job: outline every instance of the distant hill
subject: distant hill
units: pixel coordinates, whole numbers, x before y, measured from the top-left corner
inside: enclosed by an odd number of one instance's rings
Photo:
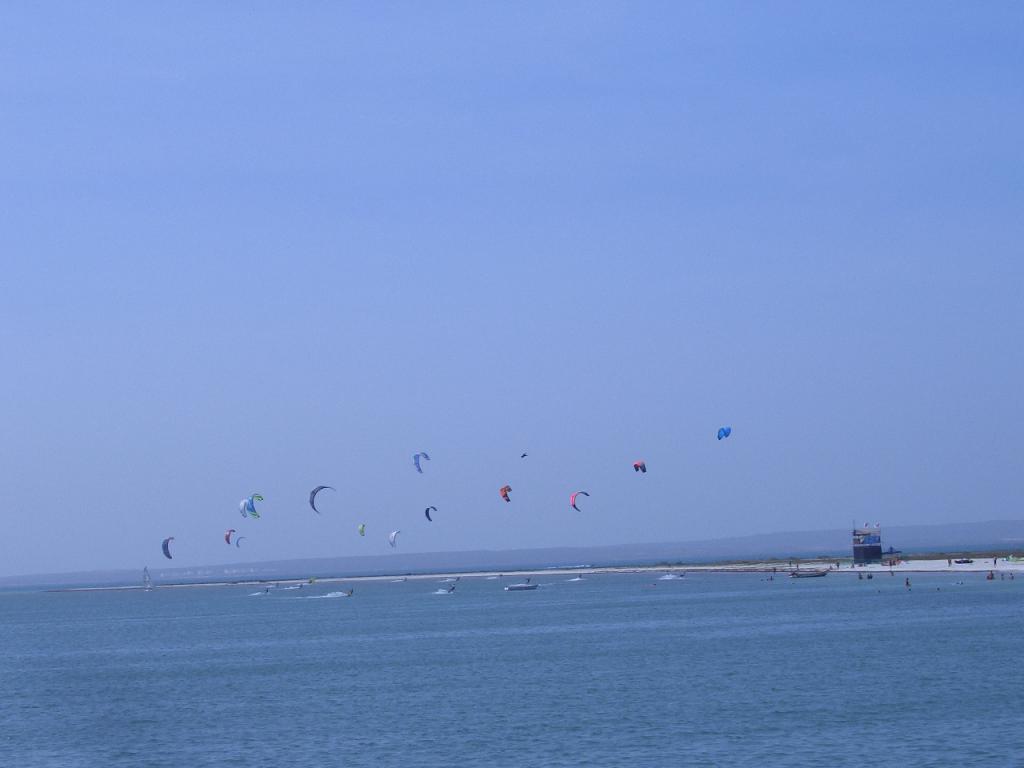
[[[564,566],[644,565],[662,562],[703,563],[720,561],[776,558],[847,557],[852,553],[849,529],[776,533],[698,541],[532,549],[418,553],[273,561],[254,563],[183,568],[154,566],[151,570],[155,583],[251,580],[338,576],[357,576],[481,570],[508,570]],[[915,553],[950,551],[1024,551],[1024,520],[934,525],[894,526],[882,529],[884,546]],[[138,569],[20,576],[0,578],[0,587],[12,588],[25,587],[138,584],[141,578]]]

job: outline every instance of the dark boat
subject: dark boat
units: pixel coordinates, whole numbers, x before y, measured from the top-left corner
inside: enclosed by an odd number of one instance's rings
[[[513,584],[504,587],[504,591],[525,591],[536,590],[539,585],[530,583],[531,579],[528,577],[524,583]]]
[[[791,578],[806,578],[823,577],[828,574],[828,570],[807,570],[803,571],[795,570],[789,574]]]

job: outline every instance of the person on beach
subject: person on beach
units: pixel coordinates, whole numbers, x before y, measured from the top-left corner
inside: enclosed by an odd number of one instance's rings
[[[905,586],[907,590],[911,590],[911,583],[909,577],[905,577]]]

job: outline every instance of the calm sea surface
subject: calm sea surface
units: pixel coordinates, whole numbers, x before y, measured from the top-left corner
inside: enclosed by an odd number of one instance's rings
[[[41,766],[703,766],[1024,765],[1024,580],[985,582],[983,575],[915,575],[909,592],[900,577],[879,576],[870,582],[834,574],[822,579],[765,581],[760,575],[692,574],[674,582],[646,575],[592,576],[574,584],[564,576],[542,577],[536,592],[503,592],[504,581],[461,579],[453,595],[431,594],[442,585],[433,581],[354,583],[354,597],[323,597],[341,588],[325,584],[255,596],[252,586],[106,593],[0,593],[0,766]]]

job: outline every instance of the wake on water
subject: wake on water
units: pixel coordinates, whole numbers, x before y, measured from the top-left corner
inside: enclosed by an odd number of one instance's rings
[[[349,592],[340,591],[336,591],[320,595],[306,595],[294,598],[295,599],[325,599],[347,597],[351,596]]]

